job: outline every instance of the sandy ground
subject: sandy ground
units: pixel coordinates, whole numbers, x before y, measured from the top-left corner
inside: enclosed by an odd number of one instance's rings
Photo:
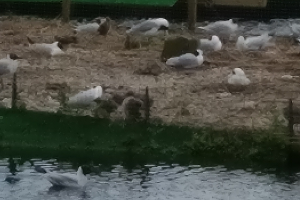
[[[20,98],[26,105],[27,109],[55,112],[60,107],[57,98],[57,92],[46,89],[47,83],[67,83],[71,90],[69,95],[75,94],[81,90],[98,85],[107,86],[111,88],[127,88],[132,91],[144,93],[145,87],[149,87],[150,96],[154,101],[151,111],[151,118],[159,118],[168,123],[180,123],[198,125],[212,125],[216,127],[245,127],[266,128],[271,125],[275,119],[283,120],[282,114],[282,108],[286,106],[288,97],[299,101],[299,84],[300,78],[294,78],[290,80],[285,80],[280,77],[286,75],[300,76],[300,54],[297,46],[285,39],[276,39],[276,48],[271,48],[264,52],[241,53],[235,50],[233,43],[226,44],[223,50],[205,56],[205,62],[198,70],[178,71],[169,68],[159,61],[160,55],[163,48],[163,41],[156,40],[154,44],[134,50],[124,50],[125,35],[124,30],[120,30],[113,26],[107,37],[99,36],[88,37],[84,36],[79,37],[79,43],[70,45],[66,49],[66,55],[58,57],[47,58],[34,55],[28,51],[26,35],[30,35],[36,42],[53,42],[53,35],[72,34],[70,25],[61,25],[59,21],[20,17],[1,18],[0,43],[0,57],[5,57],[7,53],[13,52],[21,56],[25,59],[18,70],[18,89]],[[246,90],[238,93],[230,93],[225,84],[227,76],[234,67],[242,67],[252,83]],[[149,75],[140,75],[135,73],[137,69],[143,68],[156,60],[162,72],[157,76]],[[0,100],[7,101],[11,98],[11,77],[4,77],[5,89],[0,92]],[[186,31],[178,29],[169,32],[174,34],[192,36]],[[14,34],[7,34],[7,30],[13,30]],[[199,38],[205,37],[199,34],[195,36]]]

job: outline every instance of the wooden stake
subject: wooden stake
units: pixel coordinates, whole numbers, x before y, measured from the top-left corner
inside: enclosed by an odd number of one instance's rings
[[[150,99],[149,94],[148,87],[147,85],[145,92],[145,119],[147,123],[150,117]]]
[[[71,2],[71,0],[62,0],[62,21],[67,23],[68,21],[69,23],[70,18]]]
[[[13,74],[12,90],[12,95],[11,108],[14,109],[16,108],[17,100],[17,80],[16,76],[17,77],[16,73]]]
[[[196,30],[195,29],[195,27],[197,20],[197,0],[188,0],[188,29],[192,31]]]
[[[292,99],[289,99],[288,112],[289,119],[288,120],[288,127],[290,136],[293,136],[294,134],[293,126],[294,124],[294,119],[293,112],[294,114],[293,109],[293,103]]]

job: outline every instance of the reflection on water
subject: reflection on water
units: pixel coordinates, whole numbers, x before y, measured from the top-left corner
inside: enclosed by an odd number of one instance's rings
[[[0,164],[0,199],[48,200],[53,199],[63,200],[90,199],[112,199],[116,200],[121,199],[131,199],[164,200],[168,199],[177,200],[191,199],[214,200],[265,200],[269,199],[276,200],[298,200],[300,195],[300,182],[297,174],[287,177],[278,177],[273,173],[269,173],[255,172],[250,169],[244,170],[229,170],[223,166],[207,167],[202,167],[199,165],[181,166],[177,164],[167,165],[166,164],[137,166],[132,169],[127,169],[120,165],[108,166],[97,165],[86,171],[91,171],[88,175],[89,181],[86,190],[80,190],[52,187],[50,183],[44,178],[44,174],[37,172],[40,168],[34,166],[42,166],[47,169],[62,172],[69,172],[76,173],[77,166],[73,166],[69,163],[61,162],[54,160],[49,160],[31,159],[30,161],[20,162],[20,159],[1,159]]]

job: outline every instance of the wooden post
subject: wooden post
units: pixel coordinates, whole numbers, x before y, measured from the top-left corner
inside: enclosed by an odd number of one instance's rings
[[[188,29],[192,31],[196,30],[195,29],[195,27],[197,20],[197,0],[188,0]]]
[[[145,92],[145,118],[146,122],[148,122],[150,117],[150,101],[148,87],[147,85]]]
[[[70,18],[71,2],[71,0],[62,0],[62,18],[63,22],[69,22]]]
[[[17,80],[16,76],[17,77],[16,73],[13,74],[12,90],[12,95],[11,108],[14,109],[16,108],[17,100]]]
[[[294,115],[293,108],[293,103],[292,99],[289,99],[288,112],[288,119],[289,117],[288,122],[288,127],[290,136],[293,136],[294,134],[293,126],[294,124],[294,117],[293,113]]]

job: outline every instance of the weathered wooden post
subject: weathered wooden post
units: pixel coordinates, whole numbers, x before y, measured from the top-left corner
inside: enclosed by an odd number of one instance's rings
[[[65,22],[69,22],[70,18],[71,2],[71,0],[62,0],[62,21]]]
[[[289,99],[288,112],[288,125],[289,133],[291,137],[294,135],[293,124],[294,126],[294,117],[293,113],[294,115],[293,108],[293,103],[292,99]]]
[[[17,104],[17,76],[15,72],[13,75],[12,89],[12,93],[11,108],[14,109],[15,109]]]
[[[147,85],[145,92],[145,121],[148,122],[150,117],[150,100],[148,87]]]
[[[188,29],[194,31],[195,29],[196,24],[197,20],[197,0],[188,0]]]

